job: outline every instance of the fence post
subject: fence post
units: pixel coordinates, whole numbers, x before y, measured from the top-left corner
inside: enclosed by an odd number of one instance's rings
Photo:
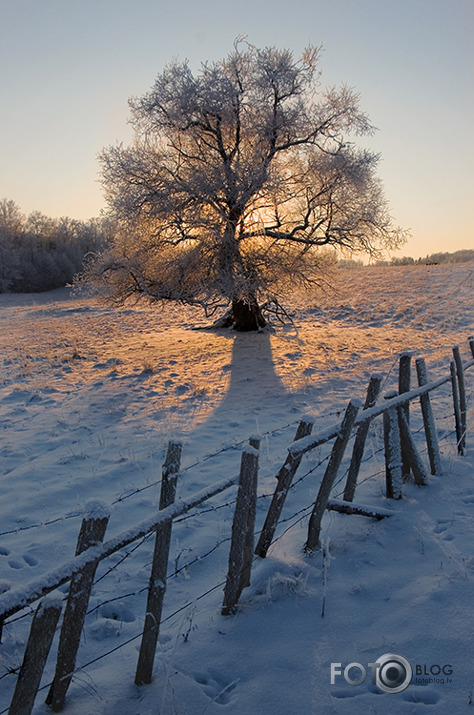
[[[411,385],[411,364],[412,354],[409,352],[404,352],[400,354],[399,363],[399,384],[398,389],[399,395],[410,391]],[[402,450],[402,476],[404,480],[408,479],[410,472],[410,457],[402,440],[401,448]],[[406,422],[409,426],[410,418],[410,405],[409,402],[401,408],[406,419]],[[400,424],[400,431],[402,429]]]
[[[460,352],[459,346],[454,346],[453,349],[454,360],[456,365],[457,381],[459,393],[459,398],[460,412],[462,435],[460,445],[463,451],[459,454],[464,454],[466,443],[467,417],[467,406],[464,373],[463,364]]]
[[[151,573],[149,583],[145,621],[135,678],[135,685],[151,684],[153,667],[160,626],[163,602],[166,589],[166,582],[172,526],[171,519],[158,527],[156,531],[154,551]],[[173,504],[175,500],[177,481],[180,465],[182,447],[180,443],[169,442],[168,449],[163,468],[159,509],[161,510]]]
[[[471,352],[473,358],[474,360],[474,336],[469,336],[468,339],[469,344]]]
[[[397,408],[398,413],[400,433],[402,452],[406,454],[409,466],[413,472],[415,483],[419,486],[425,486],[427,482],[428,477],[415,443],[408,424],[405,413],[402,407]]]
[[[242,589],[250,585],[251,568],[253,559],[254,549],[255,526],[257,502],[256,498],[258,483],[258,473],[256,469],[253,475],[252,493],[253,497],[247,514],[246,537],[244,544],[243,564],[241,580]],[[250,446],[258,451],[260,448],[260,438],[252,437],[249,441]]]
[[[74,670],[84,621],[95,574],[99,562],[93,562],[85,567],[71,578],[68,597],[59,643],[55,675],[47,697],[46,702],[54,712],[58,712],[62,709],[66,695]],[[103,540],[110,516],[110,509],[105,503],[99,500],[91,500],[86,504],[84,516],[76,547],[76,556],[83,552],[92,545]]]
[[[222,615],[228,615],[234,612],[239,598],[244,587],[249,585],[252,553],[252,548],[249,554],[250,539],[254,537],[249,534],[249,529],[254,527],[249,521],[249,513],[255,515],[257,490],[258,464],[258,451],[255,447],[249,446],[243,449],[242,456],[238,492],[232,528],[232,536],[229,557],[228,570],[224,592],[224,598],[221,611]],[[246,561],[246,556],[251,559]]]
[[[301,455],[295,458],[290,452],[287,457],[285,462],[277,476],[278,481],[257,546],[254,553],[262,558],[266,557],[268,549],[272,541],[283,507],[284,503],[294,477],[303,456]],[[309,418],[305,418],[299,423],[294,440],[296,441],[311,434],[313,423]]]
[[[402,498],[402,456],[400,430],[398,414],[396,408],[392,407],[383,412],[383,417],[386,475],[386,494],[387,498],[398,499]],[[394,391],[385,394],[385,399],[391,399],[398,394]]]
[[[462,438],[463,434],[462,430],[461,415],[459,400],[458,379],[457,381],[456,367],[454,361],[450,362],[452,393],[454,410],[456,437],[458,454],[464,455],[464,450],[462,446]]]
[[[309,524],[307,541],[305,545],[305,552],[313,552],[319,545],[319,537],[322,518],[327,506],[332,487],[342,460],[346,446],[350,437],[353,425],[361,406],[360,400],[351,400],[348,405],[341,426],[339,434],[335,441],[325,473],[323,477],[316,501],[310,519]]]
[[[442,472],[440,455],[436,429],[429,393],[426,393],[420,396],[420,400],[424,424],[424,427],[428,450],[431,473],[433,475],[440,475]],[[425,360],[421,357],[415,360],[419,386],[426,385],[428,381]]]
[[[0,579],[0,595],[6,592],[11,589],[11,584],[8,580],[4,579]],[[0,645],[2,641],[3,626],[4,624],[4,619],[2,616],[0,619]]]
[[[22,664],[9,710],[9,715],[27,715],[31,713],[54,635],[62,607],[62,595],[53,593],[45,597],[40,603],[33,618]]]
[[[352,502],[354,497],[361,462],[363,455],[368,432],[370,424],[370,420],[366,420],[360,424],[356,434],[348,475],[343,496],[344,501]],[[379,394],[382,380],[381,376],[372,376],[369,382],[364,409],[367,409],[375,405],[377,398]]]

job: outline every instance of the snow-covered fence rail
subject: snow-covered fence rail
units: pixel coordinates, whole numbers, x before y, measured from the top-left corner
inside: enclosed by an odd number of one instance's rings
[[[424,428],[432,475],[441,473],[439,449],[429,394],[451,381],[458,451],[462,455],[465,449],[467,425],[467,406],[464,373],[466,369],[474,365],[474,360],[463,363],[459,347],[455,345],[449,375],[432,382],[428,381],[425,361],[419,357],[416,362],[418,387],[411,389],[411,353],[402,353],[399,362],[399,393],[394,392],[388,393],[380,404],[375,404],[380,388],[380,377],[373,376],[369,384],[364,410],[360,411],[360,403],[351,399],[342,422],[334,424],[314,436],[311,429],[307,429],[307,435],[296,439],[290,447],[288,458],[277,476],[278,482],[255,552],[258,556],[265,557],[274,536],[283,505],[303,455],[332,440],[336,440],[309,520],[308,535],[305,550],[311,552],[318,547],[322,516],[328,508],[352,514],[356,513],[381,518],[389,514],[359,505],[355,510],[352,504],[369,424],[377,417],[383,415],[384,425],[387,497],[397,499],[402,497],[402,482],[413,471],[415,483],[421,486],[427,483],[427,473],[410,429],[409,404],[420,398]],[[357,427],[356,437],[342,502],[333,503],[330,499],[331,492],[351,431]],[[474,359],[474,338],[470,337],[468,343]]]
[[[74,558],[66,562],[19,588],[7,590],[0,597],[0,623],[42,598],[32,625],[28,644],[9,712],[27,715],[32,709],[60,610],[56,609],[54,626],[48,629],[48,637],[45,642],[44,625],[38,625],[38,615],[51,610],[48,594],[56,592],[59,587],[70,582],[69,595],[60,635],[55,676],[46,701],[54,712],[61,711],[74,672],[76,657],[95,570],[100,562],[147,535],[156,532],[156,546],[149,586],[148,602],[136,679],[137,683],[150,682],[161,614],[161,601],[164,596],[170,534],[173,521],[233,486],[240,484],[239,490],[243,495],[237,504],[234,522],[244,525],[238,537],[243,537],[242,561],[236,567],[235,558],[229,559],[228,583],[232,584],[237,578],[238,588],[224,599],[223,612],[232,612],[243,588],[249,584],[254,532],[254,523],[249,517],[247,486],[250,478],[251,490],[256,494],[258,459],[258,446],[253,438],[250,445],[243,450],[240,473],[202,490],[185,500],[174,501],[175,480],[179,466],[173,459],[181,448],[170,442],[163,471],[162,492],[159,514],[106,541],[102,541],[109,518],[106,505],[96,501],[87,503]],[[231,555],[240,549],[233,530],[231,545]],[[34,678],[31,674],[31,662],[35,663]],[[55,604],[62,601],[62,594],[58,594]]]
[[[133,529],[127,530],[103,543],[92,546],[82,553],[21,587],[9,590],[0,596],[0,619],[5,619],[21,610],[25,607],[70,581],[73,576],[92,564],[97,563],[112,555],[146,535],[155,531],[159,526],[184,514],[232,486],[238,483],[238,475],[221,481],[211,487],[199,491],[192,497],[184,501],[179,500],[169,507],[160,511],[158,515],[143,521]]]
[[[203,489],[185,500],[174,500],[180,464],[181,445],[170,443],[163,470],[159,513],[110,539],[103,541],[110,516],[102,503],[88,504],[73,558],[20,588],[12,589],[0,594],[0,624],[29,605],[41,600],[32,621],[29,638],[9,712],[27,715],[32,709],[61,610],[63,597],[55,590],[70,581],[69,593],[60,633],[55,675],[46,701],[54,712],[61,710],[75,669],[75,662],[95,571],[100,562],[149,534],[155,533],[155,547],[148,589],[148,597],[135,683],[150,683],[160,626],[162,604],[166,586],[171,529],[174,521],[231,487],[239,485],[233,521],[228,570],[221,613],[225,615],[234,612],[242,591],[249,583],[254,555],[265,557],[274,537],[285,501],[303,457],[325,443],[333,443],[316,500],[312,505],[305,550],[310,553],[318,547],[322,518],[326,509],[381,519],[391,516],[391,510],[352,503],[355,492],[369,426],[376,417],[383,416],[387,497],[401,498],[403,481],[412,471],[417,484],[426,484],[428,476],[411,431],[409,405],[415,400],[420,400],[431,473],[441,474],[438,442],[430,397],[431,393],[450,381],[452,390],[457,448],[462,455],[466,447],[467,405],[464,371],[474,365],[474,360],[464,362],[456,345],[448,376],[429,382],[424,361],[419,357],[416,362],[418,387],[411,389],[411,355],[404,353],[399,361],[399,392],[387,394],[377,403],[381,387],[381,377],[371,377],[364,408],[358,400],[349,401],[343,420],[314,435],[312,419],[306,417],[301,421],[285,461],[277,475],[277,485],[254,553],[259,439],[254,436],[243,450],[240,473]],[[331,493],[350,438],[355,432],[355,440],[343,500],[331,499]],[[474,339],[469,338],[469,346],[474,359]]]

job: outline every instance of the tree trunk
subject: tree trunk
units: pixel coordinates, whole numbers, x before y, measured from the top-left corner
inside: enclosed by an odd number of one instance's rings
[[[213,328],[232,328],[237,331],[243,332],[256,331],[266,326],[266,321],[256,299],[253,297],[250,299],[233,299],[231,308],[220,318],[213,324]]]
[[[230,310],[214,324],[214,327],[231,327],[235,330],[244,332],[251,331],[256,331],[264,327],[266,323],[257,300],[253,292],[243,298],[238,286],[248,285],[249,273],[245,266],[240,250],[239,243],[236,237],[237,227],[242,215],[242,211],[240,207],[229,205],[229,216],[219,250],[219,263],[218,270],[221,281],[224,288],[223,293],[226,297],[231,297],[232,303]]]
[[[254,331],[264,327],[266,323],[256,299],[252,297],[251,299],[247,301],[240,299],[233,300],[232,305],[233,329],[239,331]]]

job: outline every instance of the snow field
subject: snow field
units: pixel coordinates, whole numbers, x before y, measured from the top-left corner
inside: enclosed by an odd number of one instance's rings
[[[275,333],[245,335],[189,329],[203,322],[200,314],[170,306],[161,310],[140,305],[116,311],[62,290],[39,296],[0,296],[3,369],[0,392],[2,423],[2,500],[0,506],[0,576],[17,588],[73,555],[83,507],[91,497],[113,505],[107,539],[146,518],[158,508],[161,466],[168,438],[183,440],[182,472],[177,483],[179,499],[238,471],[241,448],[252,434],[261,434],[257,530],[262,526],[279,469],[300,419],[309,412],[315,420],[314,435],[339,420],[351,396],[363,399],[370,374],[382,374],[384,393],[396,386],[398,354],[406,349],[426,358],[430,380],[448,373],[451,347],[460,343],[465,360],[468,356],[466,337],[473,333],[473,264],[453,266],[375,267],[338,271],[332,290],[309,299],[295,299],[295,327],[276,326]],[[276,540],[265,560],[255,559],[251,587],[243,591],[239,614],[225,618],[220,615],[235,495],[234,487],[174,524],[162,629],[152,686],[133,686],[153,544],[151,537],[100,564],[75,675],[67,700],[67,713],[131,713],[367,713],[470,712],[473,693],[471,621],[474,519],[473,459],[470,432],[467,457],[457,457],[449,385],[431,394],[442,451],[443,477],[433,477],[425,489],[406,483],[402,502],[385,501],[381,419],[371,425],[356,502],[389,507],[395,515],[381,521],[327,512],[323,522],[323,549],[310,558],[303,553],[308,518],[324,471],[327,446],[305,456],[287,500]],[[401,694],[383,694],[368,680],[355,688],[340,677],[330,684],[330,663],[371,663],[385,653],[399,653],[418,665],[451,664],[451,684],[422,676]],[[0,654],[0,677],[20,664],[30,619],[13,619],[5,627]],[[14,684],[13,675],[0,679],[0,709],[7,708]],[[419,406],[411,408],[414,432],[422,427]],[[46,713],[45,690],[37,698],[34,713]],[[49,659],[43,683],[51,681],[55,658]],[[472,395],[472,370],[465,375]],[[342,478],[333,491],[340,499]]]

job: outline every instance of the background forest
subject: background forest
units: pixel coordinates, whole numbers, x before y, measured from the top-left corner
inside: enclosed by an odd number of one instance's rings
[[[72,282],[75,275],[81,271],[85,256],[103,249],[112,231],[109,220],[103,219],[91,219],[87,221],[79,221],[65,217],[57,219],[49,218],[37,210],[26,217],[12,200],[0,199],[0,293],[11,292],[40,292],[54,289]]]

